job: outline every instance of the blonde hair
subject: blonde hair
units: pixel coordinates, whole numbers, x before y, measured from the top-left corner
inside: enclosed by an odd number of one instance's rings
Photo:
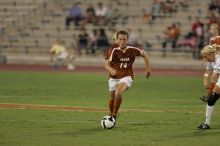
[[[114,33],[112,36],[112,40],[115,41],[117,40],[117,33]]]
[[[201,50],[201,55],[202,57],[205,57],[206,55],[215,54],[216,51],[216,47],[212,46],[212,45],[207,45],[207,46],[203,47],[203,49]],[[220,46],[219,47],[220,47]],[[220,49],[220,48],[219,48]]]
[[[218,30],[219,28],[218,24],[217,23],[213,23],[212,25],[211,23],[210,30]]]
[[[112,39],[114,43],[118,44],[117,33],[114,33],[112,37]]]

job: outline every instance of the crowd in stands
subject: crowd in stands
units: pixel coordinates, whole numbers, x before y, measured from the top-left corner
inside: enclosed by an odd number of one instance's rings
[[[180,34],[181,36],[181,31],[180,24],[176,24],[174,23],[170,26],[168,26],[164,33],[165,35],[164,39],[162,43],[163,51],[163,56],[166,56],[166,53],[167,43],[171,43],[172,50],[173,52],[176,51],[177,46],[177,42],[179,38]]]
[[[113,11],[114,11],[111,3],[107,6],[102,3],[103,2],[98,2],[96,8],[90,1],[87,6],[85,11],[84,13],[80,2],[77,2],[73,4],[69,11],[69,15],[66,18],[65,23],[66,29],[69,29],[70,24],[73,20],[75,26],[81,26],[81,27],[89,23],[99,26],[101,26],[108,25],[111,20],[113,15]]]
[[[191,47],[193,52],[195,53],[193,57],[196,58],[200,57],[198,55],[198,54],[204,45],[207,45],[211,36],[210,32],[210,28],[211,24],[215,23],[219,25],[219,29],[220,27],[220,19],[219,15],[220,15],[219,7],[220,1],[218,0],[213,0],[210,4],[208,13],[205,19],[201,20],[201,18],[200,16],[196,16],[191,26],[191,31],[190,31],[186,34],[184,34],[184,38],[180,39],[178,43],[179,46],[189,46]]]
[[[152,4],[144,9],[143,10],[143,17],[144,21],[148,23],[153,24],[156,19],[162,19],[167,16],[171,16],[177,12],[178,10],[182,9],[183,11],[187,11],[187,9],[189,6],[188,2],[190,1],[188,0],[178,0],[180,1],[172,0],[153,0]]]
[[[78,55],[81,56],[83,51],[86,54],[90,54],[97,55],[95,54],[103,55],[107,52],[106,51],[110,46],[111,45],[105,31],[106,30],[102,28],[98,29],[94,29],[91,34],[89,34],[87,33],[85,28],[82,28],[81,31],[78,36],[77,45],[76,44]]]
[[[105,26],[110,26],[114,27],[118,22],[119,19],[124,20],[122,24],[126,24],[126,20],[127,20],[129,16],[120,14],[119,7],[113,8],[113,4],[115,1],[119,5],[121,5],[120,1],[114,0],[108,4],[100,2],[95,3],[89,2],[86,6],[84,12],[82,8],[82,3],[78,2],[74,3],[72,7],[69,11],[69,15],[66,17],[65,22],[66,29],[69,29],[71,22],[74,22],[74,26],[80,29],[80,33],[78,36],[77,45],[77,53],[81,56],[83,51],[87,54],[104,54],[106,50],[111,44],[110,40],[106,34]],[[181,23],[174,19],[176,22],[164,27],[164,31],[163,35],[159,36],[158,43],[160,43],[162,48],[163,56],[166,56],[168,46],[173,52],[177,51],[181,51],[182,48],[188,46],[192,52],[199,51],[198,49],[202,48],[207,43],[210,36],[209,27],[212,23],[216,23],[220,24],[219,20],[220,8],[220,0],[213,0],[207,8],[209,12],[204,20],[204,16],[200,15],[201,9],[198,14],[194,19],[189,16],[189,20],[193,19],[191,23],[191,31],[182,33],[182,27]],[[156,19],[166,19],[166,17],[171,17],[179,11],[184,12],[189,10],[190,4],[193,0],[152,0],[152,4],[143,9],[143,21],[150,25],[154,25]],[[130,34],[129,44],[145,48],[146,46],[150,47],[153,45],[148,42],[139,42],[137,30],[132,30],[132,28],[125,28]],[[96,26],[92,32],[93,33],[86,31],[86,26],[88,24]],[[129,4],[125,2],[126,6]]]

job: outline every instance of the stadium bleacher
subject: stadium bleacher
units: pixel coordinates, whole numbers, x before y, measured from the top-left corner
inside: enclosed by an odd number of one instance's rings
[[[76,0],[61,0],[63,1],[55,0],[22,0],[18,1],[14,0],[0,0],[0,10],[1,24],[0,28],[1,32],[0,39],[1,39],[0,46],[5,54],[20,54],[31,55],[33,54],[48,55],[50,47],[56,38],[63,38],[69,47],[76,40],[73,40],[73,35],[78,36],[79,30],[72,24],[70,30],[66,30],[64,24],[65,18],[68,14],[68,10]],[[150,55],[157,54],[161,54],[161,44],[158,39],[158,38],[168,25],[178,21],[181,25],[182,34],[186,34],[191,28],[192,19],[199,15],[201,19],[205,19],[207,15],[209,0],[205,0],[201,1],[197,0],[190,0],[190,5],[187,11],[184,11],[180,9],[173,15],[163,15],[161,19],[158,17],[152,26],[143,21],[142,17],[143,13],[142,11],[145,7],[150,6],[153,0],[139,0],[135,1],[131,0],[112,0],[113,8],[118,8],[121,14],[127,18],[125,23],[121,18],[114,27],[114,29],[118,29],[131,28],[141,36],[141,42],[143,43],[147,40],[152,46],[149,53]],[[103,26],[106,30],[108,36],[110,39],[114,31],[111,31],[112,27],[108,26]],[[86,27],[87,31],[90,32],[95,28],[99,28],[101,26],[94,26],[89,23]],[[87,3],[92,1],[86,0],[81,0],[81,7],[85,10]],[[185,56],[186,52],[176,52],[177,57]],[[93,0],[94,7],[101,0]],[[102,1],[106,6],[111,1],[109,0]],[[175,56],[170,52],[171,57]]]

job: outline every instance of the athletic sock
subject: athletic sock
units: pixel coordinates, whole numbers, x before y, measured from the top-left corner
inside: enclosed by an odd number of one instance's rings
[[[114,102],[114,98],[111,98],[109,101],[109,106],[110,114],[112,115],[113,114]]]
[[[211,106],[207,105],[206,108],[206,119],[205,124],[211,125],[209,124],[211,124],[211,120],[214,109],[214,106]]]
[[[117,116],[118,112],[119,109],[122,102],[122,98],[121,97],[117,97],[114,99],[114,103],[113,114],[111,115],[116,116]]]

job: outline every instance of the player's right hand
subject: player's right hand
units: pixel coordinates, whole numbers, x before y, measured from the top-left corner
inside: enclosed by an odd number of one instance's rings
[[[115,76],[117,72],[115,71],[117,70],[111,70],[110,74],[113,76]]]

